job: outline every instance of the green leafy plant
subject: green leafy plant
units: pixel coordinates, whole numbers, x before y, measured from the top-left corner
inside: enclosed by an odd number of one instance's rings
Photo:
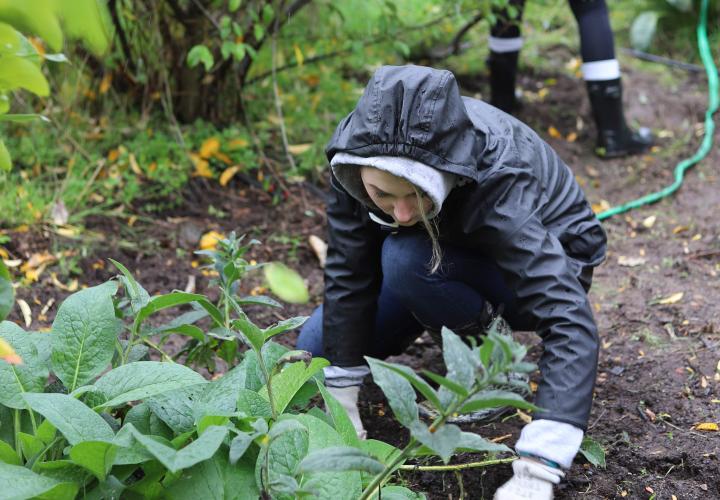
[[[62,49],[63,35],[60,25],[62,20],[63,26],[70,36],[82,39],[91,50],[100,55],[108,48],[109,38],[102,5],[95,0],[42,0],[34,2],[26,2],[22,0],[6,0],[0,3],[0,121],[24,122],[44,117],[37,114],[7,114],[10,108],[9,93],[18,89],[25,89],[40,97],[49,95],[49,85],[41,70],[40,63],[43,59],[59,62],[67,61],[62,54],[47,54],[38,50],[21,32],[30,33],[40,36],[55,52]],[[4,143],[0,138],[0,170],[9,170],[11,166],[11,156]]]
[[[630,41],[633,48],[640,50],[646,50],[657,44],[658,38],[675,39],[670,43],[684,42],[686,37],[688,45],[690,55],[695,52],[691,45],[695,37],[691,36],[698,19],[701,0],[646,0],[641,6],[641,10],[632,23],[630,30]],[[712,2],[709,13],[709,19],[717,18],[719,11],[716,3]]]

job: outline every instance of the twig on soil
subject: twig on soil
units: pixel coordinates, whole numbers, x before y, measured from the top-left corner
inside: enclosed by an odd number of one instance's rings
[[[692,254],[687,256],[688,259],[699,259],[711,257],[720,256],[720,250],[705,252],[704,252]]]
[[[604,407],[603,410],[593,423],[588,426],[588,431],[590,430],[600,421],[607,411],[606,407],[605,409]]]
[[[400,470],[410,471],[431,472],[438,472],[457,471],[474,468],[479,468],[514,462],[518,457],[511,457],[511,458],[487,460],[478,462],[472,462],[460,464],[431,466],[411,465],[403,465],[399,466]]]

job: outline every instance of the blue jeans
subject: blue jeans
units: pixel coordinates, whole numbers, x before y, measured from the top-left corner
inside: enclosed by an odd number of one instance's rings
[[[502,316],[513,329],[524,330],[533,329],[518,317],[514,294],[506,285],[496,264],[490,259],[475,251],[443,244],[442,268],[430,275],[427,268],[431,258],[432,248],[427,234],[423,231],[412,229],[390,235],[385,239],[382,249],[382,261],[383,283],[380,291],[374,332],[368,332],[373,335],[372,351],[366,354],[380,359],[400,353],[427,328],[438,331],[444,326],[453,329],[459,329],[475,322],[485,307],[485,300],[489,301],[495,310],[502,306]],[[301,330],[297,343],[297,348],[311,352],[314,356],[323,356],[322,323],[323,308],[321,304],[313,313]]]

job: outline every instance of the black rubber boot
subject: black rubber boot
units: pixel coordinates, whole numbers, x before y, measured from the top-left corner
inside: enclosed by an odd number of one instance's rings
[[[595,153],[602,158],[614,158],[643,153],[653,145],[653,137],[650,129],[643,127],[636,131],[629,128],[625,120],[623,109],[621,78],[611,80],[599,81],[586,81],[587,89],[598,134]]]
[[[490,84],[491,96],[490,103],[494,106],[510,114],[519,107],[515,94],[516,79],[519,51],[511,52],[501,52],[491,52],[486,62],[490,73]]]

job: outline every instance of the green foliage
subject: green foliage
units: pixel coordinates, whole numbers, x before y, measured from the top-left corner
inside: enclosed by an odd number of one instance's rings
[[[0,321],[3,321],[7,317],[11,310],[14,303],[14,290],[12,286],[11,277],[9,271],[2,260],[0,258]]]
[[[49,95],[49,86],[39,64],[43,58],[58,61],[66,60],[61,54],[47,54],[39,52],[34,44],[30,43],[21,32],[39,36],[55,51],[61,50],[63,41],[61,23],[71,37],[82,39],[89,48],[98,55],[103,53],[107,50],[110,38],[109,27],[104,5],[96,0],[37,0],[33,2],[27,2],[23,0],[3,0],[0,4],[0,121],[23,121],[41,117],[33,114],[17,115],[6,115],[10,107],[8,94],[17,89],[25,89],[36,95],[43,97]],[[12,168],[10,155],[2,139],[0,139],[0,171]]]

